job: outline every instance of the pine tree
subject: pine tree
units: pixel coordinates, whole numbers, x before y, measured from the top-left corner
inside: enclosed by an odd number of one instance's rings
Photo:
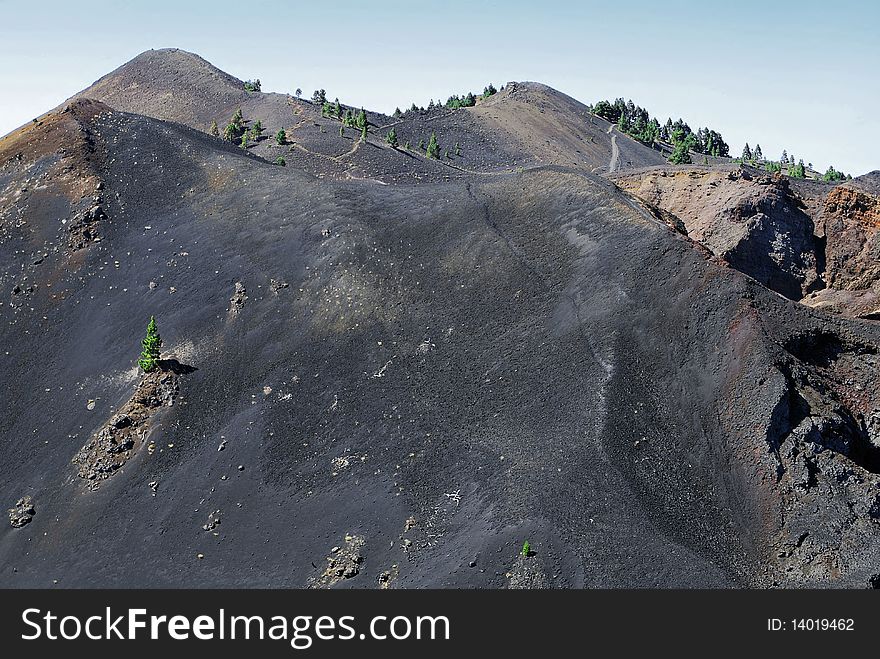
[[[237,126],[241,124],[243,120],[243,116],[242,112],[240,108],[238,108],[232,117],[231,122]]]
[[[780,160],[781,164],[787,164],[788,162],[788,155],[786,150],[783,150]]]
[[[212,121],[211,126],[210,124],[209,132],[212,136],[217,137],[219,137],[219,130],[216,121]]]
[[[366,113],[362,107],[357,117],[356,122],[357,127],[363,129],[367,124],[367,120]]]
[[[223,139],[230,142],[233,142],[237,139],[239,131],[239,126],[231,122],[225,127],[223,135]]]
[[[805,178],[805,171],[804,164],[801,159],[797,164],[790,167],[789,170],[789,176],[802,179]]]
[[[287,141],[286,133],[283,127],[278,130],[275,136],[276,141],[278,145],[286,145]]]
[[[398,146],[398,141],[395,129],[391,127],[391,130],[387,133],[386,137],[386,141],[391,147],[396,149]]]
[[[155,318],[151,316],[146,332],[146,336],[142,342],[142,351],[137,363],[145,373],[149,373],[157,367],[160,355],[160,351],[162,344],[162,340],[158,332]]]
[[[323,106],[326,102],[326,93],[324,89],[320,89],[315,91],[312,97],[312,101],[317,105]]]
[[[440,149],[436,136],[435,132],[432,131],[428,144],[426,148],[426,156],[429,158],[438,158]]]
[[[361,130],[360,142],[365,143],[367,139],[367,128],[366,124],[364,124]]]
[[[334,110],[334,116],[341,119],[342,115],[342,108],[341,106],[338,98],[335,99]]]
[[[669,156],[669,162],[673,164],[688,164],[692,162],[690,155],[690,149],[694,144],[696,139],[693,133],[686,133],[683,128],[676,128],[673,132],[671,137],[674,147],[673,153]]]
[[[750,161],[752,158],[752,153],[748,143],[746,143],[742,152],[742,161]]]
[[[461,156],[461,150],[460,146],[458,142],[456,142],[454,146],[454,152],[456,156]]]
[[[400,118],[402,115],[402,113],[399,107],[396,107],[394,112],[393,115],[394,118]]]
[[[241,136],[240,147],[243,149],[247,149],[248,143],[247,133],[246,133]]]
[[[763,156],[760,145],[758,144],[757,143],[753,154],[755,161],[759,161],[763,160]]]

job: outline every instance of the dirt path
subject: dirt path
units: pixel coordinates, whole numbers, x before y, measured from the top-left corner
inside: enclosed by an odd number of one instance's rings
[[[616,136],[613,132],[614,125],[610,125],[607,132],[611,135],[612,153],[608,169],[609,174],[615,172],[619,167],[619,149],[617,145]]]

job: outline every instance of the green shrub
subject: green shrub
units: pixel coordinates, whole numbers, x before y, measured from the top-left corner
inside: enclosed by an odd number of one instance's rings
[[[530,543],[526,540],[523,545],[521,551],[521,555],[524,557],[529,557],[531,554],[531,548]]]
[[[391,129],[387,134],[385,140],[387,144],[394,148],[398,148],[398,140],[395,129],[391,127]]]
[[[284,157],[280,156],[275,160],[275,164],[278,165],[282,166],[286,166],[286,161]]]

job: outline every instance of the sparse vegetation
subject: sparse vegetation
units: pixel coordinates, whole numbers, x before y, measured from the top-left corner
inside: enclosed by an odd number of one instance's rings
[[[243,149],[247,149],[248,145],[248,138],[247,133],[241,134],[241,138],[239,146]]]
[[[456,156],[461,156],[462,154],[461,150],[460,145],[457,141],[454,146],[454,152]]]
[[[681,118],[674,122],[670,117],[662,127],[656,118],[651,118],[647,110],[635,104],[630,100],[625,102],[623,98],[618,98],[612,103],[606,100],[600,100],[591,108],[594,114],[616,124],[621,131],[652,148],[659,141],[670,143],[675,147],[682,141],[675,142],[674,137],[679,131],[683,132],[685,137],[692,136],[689,149],[698,153],[718,157],[729,157],[729,147],[718,132],[707,128],[701,128],[695,133]]]
[[[256,142],[260,140],[262,136],[263,128],[262,124],[260,120],[256,120],[252,126],[250,130],[250,137],[252,141]]]
[[[427,157],[437,159],[439,156],[440,148],[436,136],[435,132],[432,131],[427,147],[425,148],[425,152]]]
[[[339,135],[340,137],[344,137],[345,135],[345,126],[343,125],[342,124],[339,128]]]
[[[223,138],[227,141],[234,142],[238,139],[240,131],[240,126],[232,122],[231,122],[224,128]]]
[[[476,96],[471,92],[469,92],[463,96],[454,95],[449,97],[446,103],[446,107],[452,109],[457,109],[463,107],[471,107],[476,105]]]
[[[531,546],[528,540],[526,540],[523,544],[521,551],[521,555],[524,557],[529,557],[531,554]]]
[[[286,132],[282,126],[277,132],[275,136],[276,143],[279,145],[284,145],[287,143],[287,139]]]
[[[396,149],[398,146],[398,140],[395,129],[394,130],[393,126],[387,134],[385,139],[386,143],[390,145],[391,147]]]
[[[210,126],[209,128],[209,132],[212,136],[217,137],[219,137],[219,130],[216,121],[212,121]]]
[[[458,109],[464,107],[472,107],[476,105],[478,98],[473,92],[469,92],[461,96],[453,95],[448,98],[444,106],[451,109]],[[484,89],[482,95],[479,96],[480,99],[484,99],[498,92],[491,82]],[[435,106],[432,100],[428,107],[429,110]],[[411,110],[416,111],[416,107],[414,103]],[[436,107],[440,107],[439,100]]]
[[[137,363],[144,372],[148,373],[152,371],[157,367],[160,356],[160,352],[162,344],[162,340],[159,334],[155,318],[151,315],[147,328],[145,337],[142,342],[142,351]]]
[[[847,179],[844,173],[837,171],[833,166],[829,166],[824,175],[823,176],[823,181],[833,182]]]
[[[275,163],[276,165],[285,166],[286,166],[286,161],[284,157],[280,156],[276,158]]]
[[[802,179],[806,177],[804,164],[803,160],[799,160],[797,164],[790,166],[788,170],[788,175],[794,178],[798,178]]]
[[[324,89],[319,89],[314,92],[312,96],[312,101],[314,104],[323,106],[327,101],[326,97],[326,93]]]
[[[367,140],[367,127],[368,126],[364,125],[361,130],[360,142],[364,144]]]
[[[261,82],[258,78],[254,80],[248,80],[244,82],[244,89],[249,92],[261,92]]]
[[[781,164],[777,162],[769,161],[764,165],[767,172],[773,173],[777,173],[781,172],[782,168]]]

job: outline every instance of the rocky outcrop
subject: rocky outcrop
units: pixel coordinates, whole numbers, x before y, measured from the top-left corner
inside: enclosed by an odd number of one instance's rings
[[[109,478],[125,465],[144,442],[150,430],[150,421],[161,408],[172,405],[178,392],[177,374],[163,364],[158,369],[144,375],[134,394],[91,438],[80,450],[73,459],[79,477],[88,480],[92,489],[96,489],[102,480]]]
[[[862,290],[875,289],[880,281],[880,197],[848,185],[841,185],[830,191],[825,200],[822,223],[827,243],[827,282],[830,287],[843,290]]]
[[[779,378],[778,397],[767,427],[768,450],[776,463],[776,489],[779,506],[779,527],[771,542],[771,561],[774,565],[774,585],[795,586],[819,582],[833,585],[845,577],[852,581],[854,574],[863,573],[866,585],[879,553],[877,540],[880,535],[880,435],[877,424],[880,402],[871,385],[880,361],[873,346],[858,344],[828,332],[810,332],[793,337],[783,347],[795,359],[777,363]]]
[[[688,236],[699,242],[732,266],[789,298],[798,300],[811,290],[822,287],[822,260],[812,221],[799,200],[791,191],[785,177],[764,175],[746,168],[690,168],[650,170],[615,178],[615,183],[648,203],[676,216],[684,223]]]
[[[24,496],[17,501],[14,507],[8,510],[11,526],[14,528],[20,528],[25,526],[31,522],[36,513],[31,496]]]
[[[309,580],[308,588],[329,588],[341,581],[355,577],[359,574],[363,558],[361,551],[364,544],[364,538],[356,535],[346,535],[344,545],[333,547],[329,555],[326,559],[326,566],[320,575]]]

